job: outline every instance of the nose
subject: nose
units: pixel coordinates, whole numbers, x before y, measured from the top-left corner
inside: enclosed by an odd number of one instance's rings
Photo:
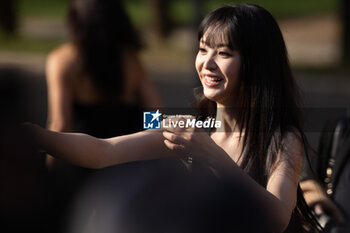
[[[209,69],[207,70],[212,70],[216,68],[217,66],[217,64],[216,63],[213,55],[208,54],[205,59],[204,64],[204,68]]]

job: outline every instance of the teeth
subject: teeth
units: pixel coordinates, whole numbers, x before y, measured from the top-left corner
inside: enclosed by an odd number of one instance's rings
[[[220,78],[213,77],[209,77],[207,76],[205,77],[207,81],[212,82],[217,82],[221,80]]]

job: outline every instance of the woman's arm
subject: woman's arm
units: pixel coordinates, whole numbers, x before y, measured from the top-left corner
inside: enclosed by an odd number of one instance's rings
[[[298,174],[299,166],[301,169],[301,153],[300,155],[300,159],[296,158],[296,163],[299,163],[298,168],[291,168],[287,161],[280,160],[276,162],[276,168],[270,175],[266,189],[260,185],[235,164],[229,163],[218,165],[221,167],[225,167],[225,171],[224,178],[231,180],[228,182],[238,187],[241,192],[252,196],[258,208],[264,212],[264,216],[262,217],[272,232],[284,232],[290,221],[291,215],[296,204],[297,198]]]
[[[276,221],[276,229],[280,229],[280,233],[281,232],[286,229],[290,220],[293,211],[296,205],[297,201],[297,190],[302,167],[302,162],[303,144],[301,140],[301,136],[297,133],[289,132],[284,137],[282,141],[282,146],[279,151],[278,156],[268,180],[267,187],[267,191],[273,195],[277,199],[276,204],[276,214],[279,221]]]
[[[71,66],[71,47],[68,45],[63,45],[50,53],[47,58],[46,63],[46,77],[47,91],[48,101],[47,128],[54,131],[61,132],[66,132],[72,130],[72,92],[69,77],[69,73],[72,73],[69,70]],[[46,158],[46,163],[49,168],[53,167],[55,160],[52,156],[48,154]]]
[[[163,143],[163,137],[160,131],[151,130],[123,136],[116,137],[108,139],[99,139],[86,134],[74,133],[63,133],[46,130],[36,125],[26,124],[25,127],[29,134],[33,138],[40,148],[44,150],[48,153],[57,158],[79,166],[96,169],[118,164],[134,161],[145,160],[175,156],[174,152],[171,151],[166,148]]]

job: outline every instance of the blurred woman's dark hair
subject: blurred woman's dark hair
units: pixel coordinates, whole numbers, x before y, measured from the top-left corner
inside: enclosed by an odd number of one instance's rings
[[[68,23],[70,39],[77,48],[82,61],[82,68],[84,72],[91,77],[96,85],[108,96],[122,95],[123,85],[123,81],[124,73],[123,62],[126,50],[138,51],[142,46],[139,38],[123,6],[122,1],[116,0],[71,0],[69,5],[68,18]]]
[[[301,127],[301,115],[299,107],[299,91],[292,74],[290,67],[286,48],[282,34],[276,21],[270,13],[263,8],[256,5],[244,5],[226,6],[216,9],[205,18],[199,27],[198,42],[202,39],[205,33],[205,42],[212,46],[222,43],[228,44],[231,49],[239,51],[242,63],[239,78],[239,90],[237,96],[237,124],[243,139],[242,160],[241,168],[245,170],[254,180],[266,188],[269,176],[272,172],[277,158],[278,152],[284,148],[283,139],[286,134],[291,132],[300,137],[306,149],[307,142]],[[304,232],[303,225],[310,229],[319,229],[319,225],[308,208],[299,187],[298,188],[297,206],[294,210],[288,231],[294,228],[295,232]],[[216,112],[216,106],[214,102],[204,97],[202,88],[194,90],[200,114],[204,116],[209,116]],[[294,158],[286,158],[293,168]]]

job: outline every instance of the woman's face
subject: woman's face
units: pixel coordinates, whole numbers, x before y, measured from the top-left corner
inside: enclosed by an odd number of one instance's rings
[[[203,90],[205,97],[221,105],[228,106],[234,106],[238,90],[239,77],[239,73],[241,65],[241,54],[236,50],[230,49],[226,43],[220,43],[210,46],[206,39],[206,35],[205,33],[200,41],[199,48],[195,63],[197,72],[203,87]]]

